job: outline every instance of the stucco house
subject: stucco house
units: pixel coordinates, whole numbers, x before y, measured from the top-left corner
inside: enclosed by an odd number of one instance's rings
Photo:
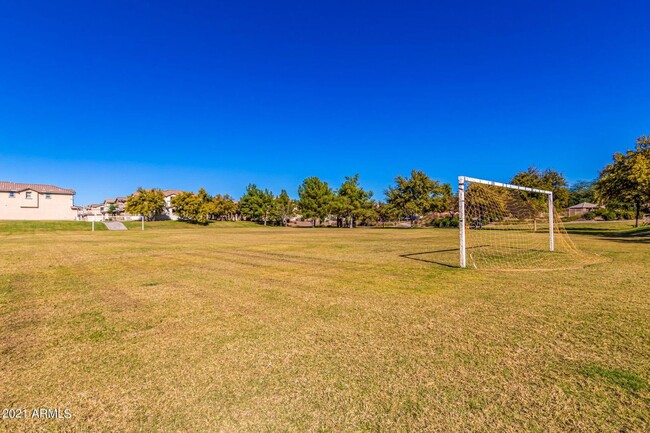
[[[51,185],[19,183],[4,181],[0,181],[0,220],[75,220],[78,212],[74,206],[74,190]]]
[[[569,216],[576,216],[583,215],[591,211],[598,210],[601,206],[592,203],[584,202],[570,207],[568,209]]]
[[[171,204],[171,199],[177,195],[178,195],[184,192],[180,190],[163,190],[162,192],[164,196],[165,204],[165,209],[163,217],[164,219],[177,220],[178,216],[173,212],[173,208]]]
[[[125,211],[126,202],[129,197],[117,197],[113,199],[105,199],[102,206],[102,213],[104,218],[106,219],[114,217],[125,217],[129,216]]]
[[[81,220],[90,221],[103,221],[104,219],[103,209],[105,208],[103,203],[98,204],[92,204],[82,207],[78,212],[77,219]]]

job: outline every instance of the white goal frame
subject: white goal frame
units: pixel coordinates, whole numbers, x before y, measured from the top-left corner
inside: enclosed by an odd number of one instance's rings
[[[460,268],[466,268],[466,229],[465,206],[465,184],[466,182],[483,184],[493,186],[523,191],[546,194],[548,198],[549,226],[549,251],[554,251],[554,223],[553,200],[553,192],[539,189],[531,188],[515,185],[463,176],[458,176],[459,219],[460,239]]]

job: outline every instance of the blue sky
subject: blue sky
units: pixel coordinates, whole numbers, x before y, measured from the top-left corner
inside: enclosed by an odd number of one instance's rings
[[[130,193],[138,186],[196,190],[203,185],[212,193],[240,195],[249,181],[278,192],[285,187],[293,197],[302,178],[316,175],[338,186],[345,176],[360,173],[362,184],[380,196],[395,176],[417,168],[444,182],[454,182],[459,174],[505,181],[530,165],[560,169],[570,181],[594,178],[613,153],[633,146],[635,137],[650,133],[650,43],[650,2],[429,1],[389,2],[376,1],[258,2],[244,1],[89,1],[0,2],[0,180],[55,184],[76,189],[78,205]]]

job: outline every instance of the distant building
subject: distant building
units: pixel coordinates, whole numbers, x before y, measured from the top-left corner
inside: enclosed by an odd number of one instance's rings
[[[171,204],[171,199],[180,194],[184,192],[180,190],[163,190],[162,192],[164,196],[165,202],[165,209],[164,214],[161,219],[177,220],[179,216],[174,213],[173,208]]]
[[[101,203],[87,205],[80,210],[78,214],[78,219],[90,221],[92,220],[96,221],[117,220],[121,221],[126,220],[135,220],[139,218],[139,216],[133,216],[126,212],[126,202],[129,197],[118,197],[114,198],[107,198]]]
[[[105,199],[101,211],[104,219],[118,217],[122,218],[128,216],[125,210],[126,204],[128,197],[117,197],[113,199]]]
[[[77,212],[74,202],[75,190],[63,188],[54,185],[17,183],[4,181],[0,181],[0,220],[76,220]]]
[[[598,210],[601,206],[592,203],[584,202],[575,205],[568,208],[569,216],[578,216],[583,215],[591,211]]]
[[[103,221],[104,219],[103,209],[105,208],[103,202],[98,204],[91,204],[81,208],[78,212],[78,217],[76,218],[80,220],[91,221]]]
[[[126,203],[129,197],[117,197],[115,198],[106,198],[103,203],[86,205],[78,211],[78,219],[90,221],[93,220],[97,221],[116,220],[135,220],[141,217],[138,215],[130,215],[126,210]],[[184,192],[180,190],[162,190],[165,202],[165,208],[162,214],[155,219],[168,220],[166,219],[177,220],[178,216],[173,212],[173,208],[171,204],[171,198]]]

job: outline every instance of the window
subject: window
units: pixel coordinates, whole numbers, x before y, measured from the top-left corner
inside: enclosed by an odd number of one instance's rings
[[[51,193],[45,193],[45,199],[51,199]]]
[[[25,198],[27,199],[31,199],[32,198],[32,194],[31,191],[27,191],[25,194]]]
[[[11,198],[15,198],[15,192],[11,191],[13,192],[9,192],[9,197]]]

